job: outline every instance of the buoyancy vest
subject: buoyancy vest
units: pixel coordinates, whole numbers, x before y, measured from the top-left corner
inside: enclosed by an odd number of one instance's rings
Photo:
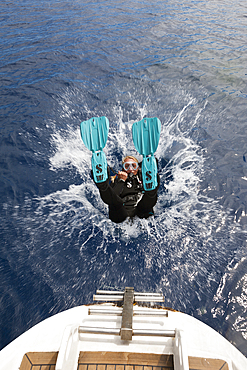
[[[124,181],[117,179],[115,181],[113,185],[114,191],[116,188],[118,194],[122,199],[123,200],[123,204],[127,210],[131,211],[131,209],[134,209],[142,198],[144,193],[143,189],[141,173],[141,169],[140,171],[139,169],[137,175],[129,174],[128,178]],[[123,186],[120,186],[120,182],[121,184]]]

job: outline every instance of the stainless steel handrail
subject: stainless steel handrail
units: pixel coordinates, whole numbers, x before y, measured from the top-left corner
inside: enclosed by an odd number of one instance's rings
[[[175,330],[161,330],[149,329],[151,330],[145,329],[132,329],[132,335],[135,336],[157,336],[174,338],[176,333],[175,334]],[[102,334],[119,335],[121,334],[121,330],[120,328],[116,328],[90,327],[79,326],[78,332],[81,333],[86,334]]]
[[[88,314],[91,315],[106,315],[121,316],[122,314],[122,309],[120,308],[108,308],[104,309],[102,308],[94,307],[88,309]],[[153,316],[160,317],[158,316],[167,317],[168,315],[168,311],[166,310],[156,310],[154,309],[150,310],[146,310],[134,309],[133,314],[133,316]]]
[[[100,301],[123,301],[123,296],[124,298],[123,294],[121,295],[105,295],[101,294],[99,295],[95,294],[97,295],[93,295],[93,300]]]

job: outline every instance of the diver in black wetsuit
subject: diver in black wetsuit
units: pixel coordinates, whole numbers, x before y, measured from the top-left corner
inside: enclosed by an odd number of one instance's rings
[[[160,183],[160,179],[158,173],[157,176],[158,185],[154,190],[144,191],[142,183],[142,174],[140,166],[137,159],[132,156],[126,156],[123,161],[123,167],[121,171],[119,171],[117,175],[112,178],[112,182],[109,184],[109,170],[108,173],[108,179],[104,182],[96,184],[100,192],[100,195],[104,203],[106,203],[109,207],[109,217],[113,222],[118,223],[123,222],[128,217],[133,217],[136,215],[141,218],[147,218],[154,214],[153,208],[157,201],[157,193]]]

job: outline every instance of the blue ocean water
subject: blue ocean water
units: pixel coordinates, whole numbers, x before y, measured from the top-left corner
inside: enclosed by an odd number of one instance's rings
[[[165,305],[189,314],[208,324],[228,339],[247,357],[247,142],[246,138],[247,96],[247,6],[244,0],[188,1],[132,0],[128,1],[46,0],[2,0],[0,4],[0,82],[1,196],[0,264],[0,348],[4,347],[17,336],[43,319],[74,306],[90,302],[97,288],[122,289],[126,286],[134,286],[137,291],[163,292]],[[161,184],[155,217],[147,220],[136,219],[117,225],[108,220],[107,211],[90,176],[90,153],[85,147],[80,137],[79,125],[82,120],[101,115],[108,116],[110,123],[110,134],[105,150],[109,164],[118,170],[123,156],[129,153],[136,155],[131,136],[132,123],[146,116],[158,116],[162,123],[161,139],[157,154]]]

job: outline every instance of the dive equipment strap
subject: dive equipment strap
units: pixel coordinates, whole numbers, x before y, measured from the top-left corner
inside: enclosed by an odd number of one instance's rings
[[[157,162],[153,154],[152,155],[144,157],[142,163],[142,172],[143,184],[144,191],[153,190],[158,186],[157,177]]]
[[[154,154],[157,149],[159,141],[161,128],[161,123],[159,119],[155,117],[156,118],[145,118],[138,122],[135,122],[132,127],[132,135],[134,144],[137,151],[142,155],[143,155],[142,168],[143,186],[146,191],[150,190],[154,190],[158,185],[157,180],[157,162],[154,156]]]
[[[139,203],[142,198],[144,194],[140,192],[140,193],[130,195],[126,195],[126,196],[122,198],[123,202],[123,205],[127,207],[136,207],[138,203]]]
[[[85,145],[92,153],[92,157],[91,161],[94,180],[96,183],[100,183],[106,181],[108,177],[107,168],[107,163],[105,154],[103,151],[107,141],[109,129],[109,122],[107,118],[103,116],[104,117],[94,117],[86,121],[81,122],[80,127],[81,136],[83,141]]]

